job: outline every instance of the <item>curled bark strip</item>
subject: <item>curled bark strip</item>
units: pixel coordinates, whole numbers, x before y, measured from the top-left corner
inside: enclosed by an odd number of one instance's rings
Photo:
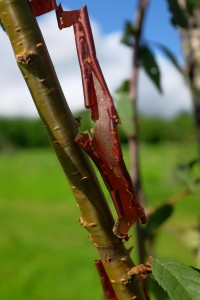
[[[152,273],[152,261],[151,263],[152,258],[150,257],[149,261],[147,263],[132,267],[128,272],[129,277],[130,276],[137,275],[142,279],[144,279],[148,276],[147,275]]]
[[[76,142],[84,149],[94,162],[99,170],[104,181],[109,191],[118,215],[118,219],[113,228],[114,233],[121,238],[128,239],[128,231],[139,218],[143,224],[147,221],[143,209],[140,205],[135,195],[131,179],[124,162],[117,129],[117,125],[119,122],[119,118],[115,108],[110,94],[97,59],[90,23],[86,6],[77,11],[63,11],[60,5],[56,9],[58,24],[60,29],[73,25],[74,29],[77,51],[81,70],[85,104],[86,109],[91,109],[91,117],[95,124],[94,132],[87,132],[79,133],[76,138]]]
[[[56,1],[54,0],[31,0],[30,3],[30,4],[35,16],[39,16],[49,12],[56,9],[57,5],[56,6]]]
[[[97,268],[100,279],[104,293],[105,299],[108,300],[117,300],[117,298],[113,289],[110,281],[107,275],[101,260],[96,260],[95,262],[96,268]]]

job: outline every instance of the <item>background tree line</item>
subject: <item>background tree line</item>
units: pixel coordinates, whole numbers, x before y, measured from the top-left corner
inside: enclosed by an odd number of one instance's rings
[[[142,143],[151,143],[153,144],[165,142],[184,141],[190,143],[195,141],[196,137],[194,120],[191,114],[186,113],[182,113],[171,119],[164,119],[156,117],[141,116],[139,120],[139,138]],[[40,120],[36,118],[24,118],[20,117],[10,118],[0,117],[0,151],[17,148],[46,147],[50,146],[49,140]],[[90,112],[85,111],[75,114],[75,117],[81,117],[81,129],[84,130],[91,127],[90,119],[85,116]],[[126,143],[127,141],[127,137],[120,125],[119,127],[121,142]]]

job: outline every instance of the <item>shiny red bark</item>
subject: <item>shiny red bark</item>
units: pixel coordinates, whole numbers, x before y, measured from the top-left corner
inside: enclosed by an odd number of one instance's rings
[[[104,293],[105,299],[108,300],[117,300],[117,298],[111,284],[106,272],[104,268],[103,264],[101,260],[96,260],[95,262],[96,268],[97,268],[101,283]]]
[[[30,3],[30,4],[35,16],[39,16],[49,12],[56,9],[57,5],[56,4],[56,0],[31,0]]]
[[[81,70],[85,105],[86,109],[91,109],[91,115],[95,125],[93,132],[87,132],[79,133],[76,138],[76,142],[83,148],[95,163],[109,191],[118,215],[118,219],[113,230],[116,235],[124,239],[128,239],[128,231],[139,218],[143,224],[146,222],[145,214],[135,195],[131,178],[126,168],[123,158],[117,128],[119,122],[119,118],[115,108],[110,94],[97,59],[90,23],[86,6],[77,11],[63,11],[60,5],[55,12],[57,13],[58,25],[60,29],[73,25],[79,62]]]

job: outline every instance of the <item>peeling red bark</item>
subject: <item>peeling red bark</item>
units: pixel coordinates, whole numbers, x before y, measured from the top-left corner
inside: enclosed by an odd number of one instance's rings
[[[101,260],[96,260],[95,262],[96,268],[97,268],[101,283],[104,293],[105,299],[108,300],[117,300],[116,294],[115,293],[113,289],[109,279],[105,270],[103,264]]]
[[[56,9],[58,24],[60,29],[73,25],[74,29],[77,50],[82,77],[83,88],[84,92],[85,106],[87,109],[91,109],[91,117],[95,124],[94,132],[89,132],[79,133],[76,138],[76,142],[83,148],[95,163],[109,191],[118,215],[118,219],[113,229],[114,233],[121,238],[128,239],[128,231],[139,218],[143,224],[147,221],[143,209],[140,205],[135,195],[131,178],[126,168],[123,158],[117,128],[119,121],[118,115],[97,59],[90,23],[86,6],[77,11],[63,11],[61,4]]]
[[[56,1],[57,0],[31,0],[30,3],[30,4],[35,16],[39,16],[49,12],[56,9],[57,6]]]

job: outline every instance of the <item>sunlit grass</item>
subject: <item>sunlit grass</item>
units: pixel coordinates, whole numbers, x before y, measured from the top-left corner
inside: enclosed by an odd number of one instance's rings
[[[84,300],[101,299],[102,294],[97,273],[94,266],[94,260],[99,257],[96,251],[87,238],[87,233],[79,224],[78,220],[80,215],[71,191],[59,164],[52,150],[31,150],[14,152],[8,155],[1,153],[0,160],[0,300],[45,300],[80,299],[80,294]],[[166,144],[153,146],[141,146],[141,158],[143,185],[149,206],[163,202],[176,192],[183,188],[177,180],[175,173],[175,168],[177,164],[188,161],[194,158],[196,154],[195,146],[191,145]],[[195,225],[199,216],[199,200],[194,196],[190,195],[176,203],[173,215],[169,221],[163,227],[161,232],[156,241],[156,254],[165,257],[171,257],[195,265],[195,257],[191,249],[186,245],[181,237],[181,233],[188,228]],[[124,156],[128,163],[128,151],[124,146]]]

